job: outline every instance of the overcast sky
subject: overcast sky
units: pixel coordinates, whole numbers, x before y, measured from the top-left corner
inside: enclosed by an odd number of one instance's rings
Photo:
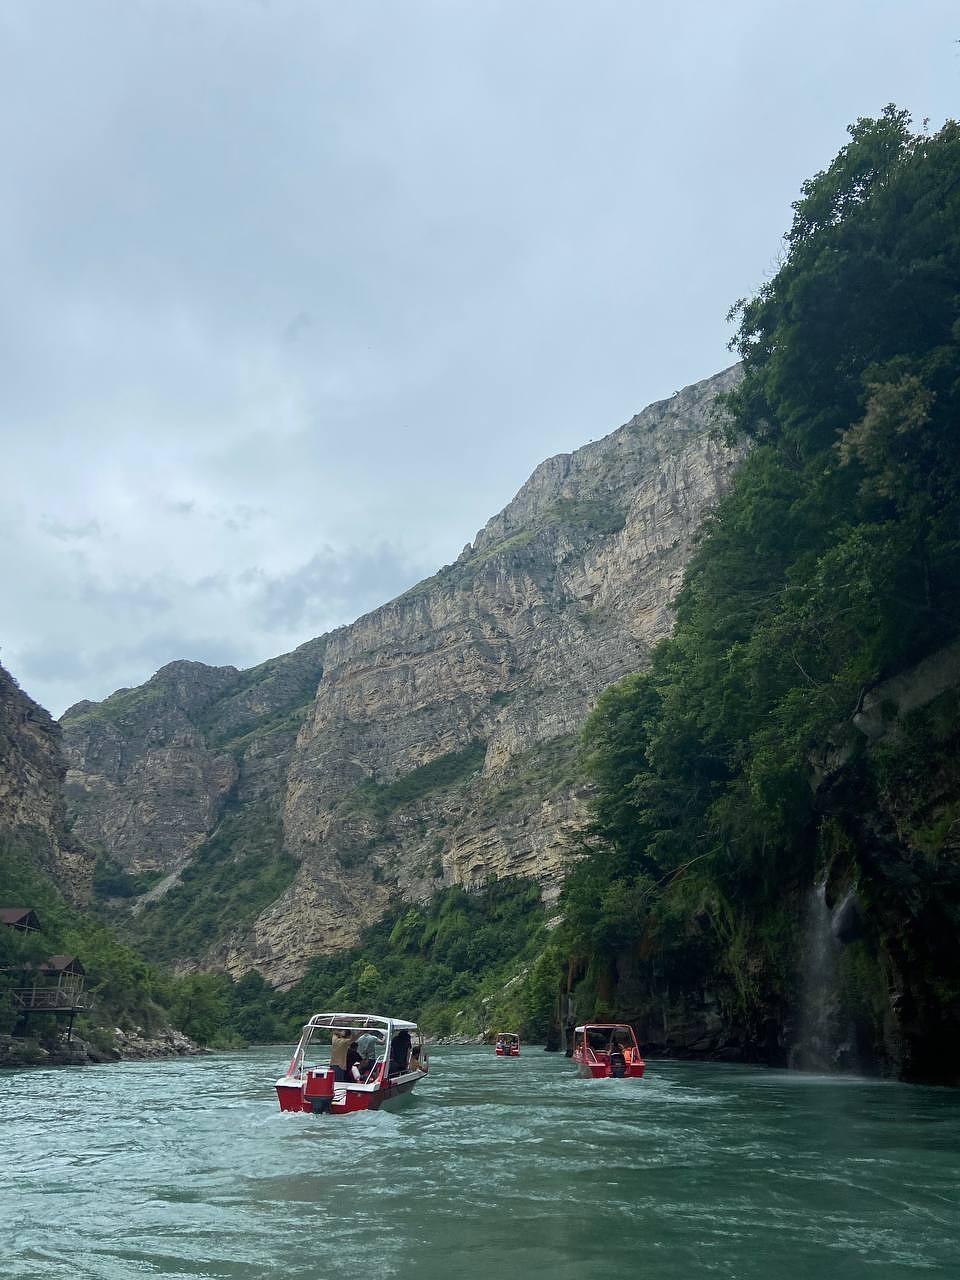
[[[111,0],[6,0],[0,6],[0,540],[0,661],[55,715],[72,702],[141,683],[172,658],[249,666],[360,615],[453,559],[544,458],[602,436],[647,404],[729,365],[727,310],[773,272],[801,181],[827,164],[846,139],[845,125],[894,101],[935,128],[958,109],[960,14],[955,0],[671,0],[549,0],[349,0]]]

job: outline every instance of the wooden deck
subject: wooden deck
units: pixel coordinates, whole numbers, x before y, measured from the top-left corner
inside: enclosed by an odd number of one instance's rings
[[[28,988],[11,991],[13,1002],[18,1009],[26,1011],[35,1011],[73,1013],[88,1007],[82,992],[72,992],[48,988]]]

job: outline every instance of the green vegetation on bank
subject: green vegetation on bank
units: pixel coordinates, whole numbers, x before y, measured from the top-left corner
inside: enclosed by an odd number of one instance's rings
[[[2,889],[2,905],[32,907],[40,922],[41,932],[23,934],[9,927],[0,927],[0,968],[36,965],[57,954],[77,955],[84,968],[86,994],[93,1007],[76,1021],[77,1033],[86,1034],[91,1027],[140,1027],[149,1032],[170,1021],[170,1009],[176,985],[97,919],[68,905],[51,881],[34,867],[34,850],[10,838],[0,839],[0,885]],[[15,973],[0,973],[0,1032],[10,1032],[18,1019],[10,991],[21,982]],[[43,1034],[56,1028],[52,1018],[35,1016],[31,1025]]]
[[[171,1023],[202,1044],[226,1048],[249,1042],[284,1042],[295,1039],[305,1018],[324,1007],[363,1008],[418,1019],[429,1033],[474,1035],[501,1024],[535,1036],[545,1035],[559,981],[559,955],[550,944],[537,884],[508,878],[476,890],[446,889],[422,907],[398,902],[347,951],[313,960],[304,978],[287,992],[274,992],[255,971],[235,982],[225,974],[195,973],[173,979],[118,940],[110,929],[66,905],[51,883],[5,849],[0,855],[0,872],[6,895],[33,906],[44,925],[42,935],[21,935],[10,929],[0,930],[0,965],[42,959],[59,950],[80,956],[94,1008],[77,1023],[78,1031],[106,1044],[110,1038],[94,1029],[139,1027],[149,1033]],[[14,1025],[8,984],[0,984],[0,1032]]]
[[[416,1019],[433,1035],[476,1034],[502,1022],[530,1034],[545,1035],[558,984],[538,887],[534,882],[509,877],[471,892],[458,887],[445,889],[423,907],[399,902],[378,922],[366,930],[356,948],[312,961],[306,976],[277,1002],[294,1030],[310,1013],[326,1008],[361,1008]]]
[[[203,1045],[215,1048],[237,1047],[252,1040],[284,1040],[290,1029],[278,1009],[278,997],[255,971],[235,983],[225,974],[192,974],[177,978],[148,960],[97,918],[68,904],[47,876],[36,868],[32,846],[6,838],[0,840],[0,905],[31,907],[42,925],[38,933],[23,933],[8,927],[0,927],[0,1034],[11,1032],[17,1025],[17,1012],[10,992],[20,983],[19,966],[37,965],[56,954],[76,955],[85,969],[84,1011],[77,1016],[75,1033],[105,1050],[113,1045],[113,1028],[152,1035],[172,1025]],[[30,1024],[31,1033],[44,1040],[65,1030],[65,1021],[34,1014]]]
[[[424,905],[396,902],[377,923],[365,930],[355,948],[313,960],[303,978],[285,993],[271,990],[256,971],[235,983],[224,974],[194,974],[177,980],[172,1012],[176,1025],[200,1041],[239,1042],[282,1042],[295,1040],[306,1017],[325,1008],[363,1009],[417,1020],[432,1035],[475,1035],[502,1024],[532,1036],[544,1036],[554,1007],[560,974],[559,952],[551,945],[537,884],[509,877],[472,891],[456,887],[444,890]]]
[[[895,988],[908,1012],[904,1072],[930,1077],[934,1034],[955,1066],[960,1039],[960,972],[954,940],[960,927],[960,858],[951,830],[957,803],[942,773],[960,745],[955,694],[946,695],[947,710],[926,709],[873,749],[852,723],[867,693],[960,635],[957,583],[960,579],[960,128],[953,122],[934,135],[911,133],[907,114],[890,107],[876,120],[860,120],[830,168],[803,184],[781,269],[756,297],[736,306],[744,379],[726,399],[729,438],[753,444],[731,493],[710,517],[678,598],[675,632],[657,648],[649,674],[629,676],[603,694],[583,733],[586,767],[597,789],[579,863],[563,890],[566,944],[591,964],[593,988],[641,1015],[667,992],[714,991],[727,1021],[758,1042],[766,1020],[797,1004],[803,893],[823,877],[833,898],[854,890],[867,913],[864,938],[843,959],[860,967],[849,1014],[865,1052],[883,1053],[883,1010],[875,992]],[[890,782],[910,774],[911,806]]]

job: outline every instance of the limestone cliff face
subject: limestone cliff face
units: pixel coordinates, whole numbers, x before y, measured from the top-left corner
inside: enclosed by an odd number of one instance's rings
[[[229,799],[241,804],[279,796],[283,789],[287,763],[300,721],[300,709],[312,695],[322,670],[323,641],[311,641],[294,652],[242,673],[232,666],[215,668],[187,660],[169,663],[141,688],[120,691],[99,704],[83,702],[71,707],[63,716],[67,798],[74,818],[74,832],[89,848],[112,855],[126,871],[176,873],[220,820]]]
[[[125,866],[177,873],[232,806],[275,803],[282,819],[282,845],[298,866],[293,883],[252,922],[223,935],[199,961],[239,974],[256,966],[275,984],[295,981],[312,955],[350,944],[398,886],[414,898],[450,882],[470,884],[505,874],[535,875],[549,898],[563,874],[564,836],[580,805],[571,770],[574,738],[599,691],[625,672],[644,667],[652,646],[671,626],[670,606],[704,514],[727,487],[737,459],[712,438],[715,396],[736,382],[735,368],[652,406],[604,439],[542,464],[509,505],[486,525],[453,565],[353,624],[250,673],[175,662],[140,689],[71,709],[64,718],[70,800],[82,838],[111,852]]]
[[[451,882],[469,884],[509,873],[536,876],[549,897],[558,888],[564,865],[564,833],[576,817],[579,802],[570,771],[573,740],[599,691],[625,672],[645,666],[651,647],[671,626],[670,606],[704,513],[728,485],[736,459],[711,438],[716,394],[734,384],[734,369],[648,409],[607,438],[543,464],[504,511],[491,520],[453,566],[329,638],[322,681],[291,760],[283,810],[285,842],[301,865],[293,886],[258,920],[250,936],[223,957],[233,971],[254,963],[277,982],[298,977],[309,955],[352,943],[360,926],[376,917],[396,883],[414,897]]]
[[[92,848],[112,854],[130,871],[170,870],[183,861],[215,822],[226,795],[236,778],[236,766],[232,757],[210,751],[196,723],[213,700],[238,677],[235,668],[210,668],[196,662],[169,663],[141,689],[119,691],[101,708],[81,702],[67,712],[68,795],[76,817],[74,832]]]
[[[34,866],[50,875],[69,899],[80,905],[88,899],[92,874],[92,862],[67,831],[63,787],[65,766],[62,754],[60,726],[19,688],[10,675],[0,666],[0,842],[27,857]],[[5,905],[32,905],[9,902]]]

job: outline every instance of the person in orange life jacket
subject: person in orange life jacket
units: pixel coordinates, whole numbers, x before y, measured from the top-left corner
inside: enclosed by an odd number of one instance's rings
[[[630,1044],[623,1033],[614,1033],[611,1037],[609,1049],[611,1055],[618,1054],[622,1055],[623,1059],[625,1065],[630,1065],[633,1060],[634,1052],[632,1045]]]
[[[349,1079],[348,1064],[348,1056],[356,1041],[356,1034],[347,1030],[335,1029],[332,1033],[330,1059],[330,1064],[333,1069],[335,1082],[344,1082]]]

